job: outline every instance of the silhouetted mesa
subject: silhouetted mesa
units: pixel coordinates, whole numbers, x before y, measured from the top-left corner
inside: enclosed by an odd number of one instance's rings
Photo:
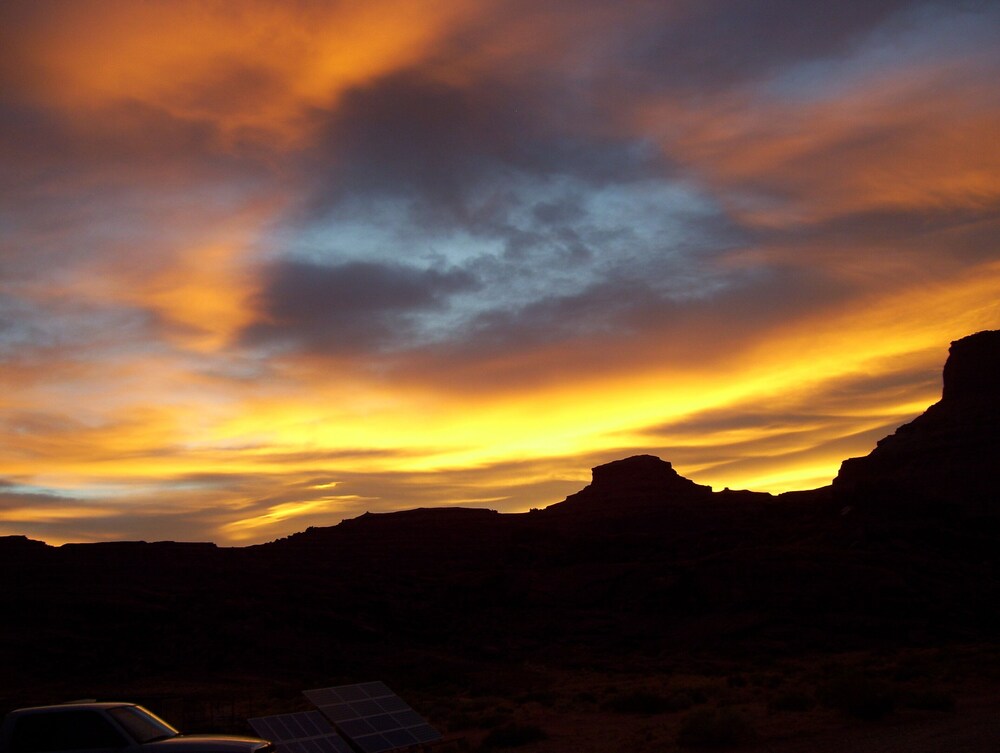
[[[679,659],[740,661],[779,651],[786,655],[892,647],[993,646],[1000,627],[1000,528],[994,491],[1000,484],[1000,333],[986,332],[955,342],[945,369],[945,398],[862,458],[845,462],[835,487],[780,495],[743,491],[713,491],[679,475],[669,463],[647,454],[597,466],[589,486],[540,512],[509,515],[482,509],[436,508],[367,515],[253,547],[127,542],[50,547],[23,537],[0,537],[0,567],[16,576],[0,580],[4,617],[0,624],[0,667],[18,705],[90,693],[97,677],[117,694],[132,686],[153,694],[180,681],[199,687],[207,677],[275,691],[326,677],[383,676],[404,687],[467,688],[471,676],[495,694],[499,667],[551,666],[569,670],[648,665],[653,657],[672,667]]]
[[[845,460],[833,485],[836,496],[853,502],[951,511],[965,515],[994,517],[998,515],[996,476],[1000,465],[1000,331],[984,331],[953,342],[943,373],[943,398],[923,414],[881,441],[868,456]]]
[[[978,401],[985,400],[995,404],[1000,398],[1000,330],[980,332],[953,342],[949,350],[949,356],[943,369],[943,401],[952,402]]]
[[[0,536],[0,551],[13,551],[42,550],[49,547],[45,542],[31,539],[23,535],[7,535],[5,536]]]
[[[598,466],[592,469],[592,482],[581,491],[568,497],[562,502],[550,506],[545,510],[559,513],[619,515],[660,506],[671,501],[708,500],[713,494],[710,486],[700,485],[678,474],[672,467],[671,463],[651,455],[639,455]]]

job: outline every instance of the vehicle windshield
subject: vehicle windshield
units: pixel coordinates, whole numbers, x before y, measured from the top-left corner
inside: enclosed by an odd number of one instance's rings
[[[122,706],[108,709],[108,713],[119,723],[137,743],[146,743],[177,736],[179,731],[144,708],[137,706]]]

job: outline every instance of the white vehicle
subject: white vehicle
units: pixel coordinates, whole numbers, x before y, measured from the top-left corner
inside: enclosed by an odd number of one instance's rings
[[[87,750],[92,753],[273,753],[273,745],[268,741],[256,738],[224,735],[185,735],[141,706],[128,703],[102,702],[77,702],[65,704],[18,709],[7,714],[0,729],[0,753],[56,753]]]

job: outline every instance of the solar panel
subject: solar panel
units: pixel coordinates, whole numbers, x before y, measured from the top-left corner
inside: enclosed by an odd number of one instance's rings
[[[365,683],[304,691],[305,696],[334,724],[339,731],[365,753],[379,753],[438,740],[442,737],[426,720],[381,682]]]
[[[247,720],[257,735],[274,743],[278,753],[353,753],[349,745],[335,730],[323,715],[317,711],[302,712],[253,718]]]

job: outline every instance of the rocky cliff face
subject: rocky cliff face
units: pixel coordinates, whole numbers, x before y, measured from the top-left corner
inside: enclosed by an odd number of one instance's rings
[[[879,442],[877,447],[867,457],[845,460],[833,485],[835,495],[852,501],[916,507],[952,508],[966,515],[997,517],[1000,513],[995,481],[1000,464],[1000,331],[984,331],[952,343],[943,374],[943,398],[922,415]]]
[[[984,331],[961,339],[952,343],[943,373],[943,393],[942,402],[952,405],[962,403],[992,403],[995,411],[997,402],[1000,398],[1000,331]]]

